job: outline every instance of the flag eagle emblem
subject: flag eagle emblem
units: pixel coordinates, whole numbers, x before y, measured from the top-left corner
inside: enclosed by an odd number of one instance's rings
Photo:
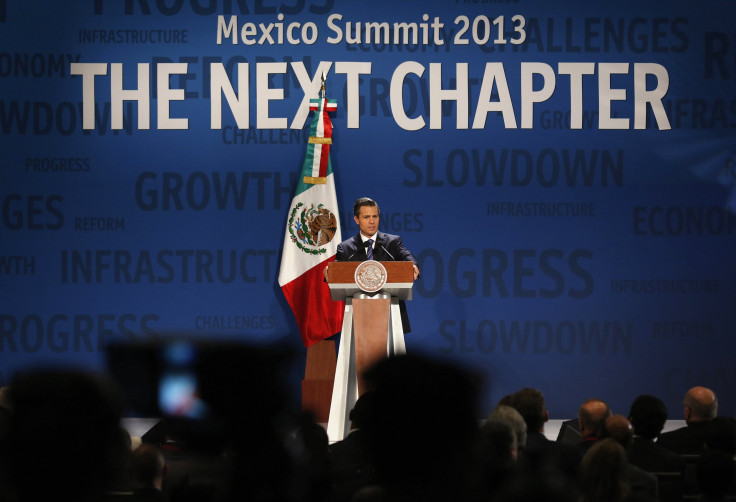
[[[303,202],[298,202],[292,209],[288,223],[291,240],[302,252],[314,254],[324,254],[328,249],[321,247],[332,241],[337,231],[337,219],[334,213],[320,204],[315,208],[313,203],[307,208]]]

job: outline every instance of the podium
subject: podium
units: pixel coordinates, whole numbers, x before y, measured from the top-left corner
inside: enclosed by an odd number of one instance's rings
[[[328,281],[332,300],[346,302],[327,430],[330,443],[342,440],[350,431],[349,413],[364,390],[362,376],[364,371],[382,358],[406,353],[399,303],[400,300],[411,300],[413,281],[413,263],[404,261],[386,262],[334,262],[328,266]],[[365,292],[356,281],[356,270],[368,263],[378,263],[385,270],[386,276],[384,285],[376,292]]]

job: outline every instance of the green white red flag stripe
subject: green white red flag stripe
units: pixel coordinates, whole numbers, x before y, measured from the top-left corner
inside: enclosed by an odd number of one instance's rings
[[[308,144],[313,147],[312,162],[312,177],[325,177],[329,160],[331,140],[332,136],[332,126],[331,121],[328,115],[328,111],[335,111],[337,108],[336,100],[321,99],[310,99],[310,110],[315,112],[315,119],[317,114],[323,115],[320,120],[313,120],[310,129],[310,137],[329,140]]]
[[[332,132],[332,124],[327,112],[336,109],[336,100],[310,100],[310,109],[315,111],[310,128],[311,135],[293,199],[289,211],[279,274],[279,284],[294,314],[304,345],[309,346],[340,331],[344,309],[344,302],[336,302],[331,299],[328,285],[323,280],[323,270],[330,261],[334,261],[337,245],[342,241],[334,179],[329,152]]]

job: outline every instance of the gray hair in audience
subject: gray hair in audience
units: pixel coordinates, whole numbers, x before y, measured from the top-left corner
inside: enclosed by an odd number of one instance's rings
[[[505,405],[498,405],[490,414],[487,420],[490,422],[502,422],[510,425],[517,439],[517,447],[522,448],[526,446],[527,430],[526,424],[520,413],[513,407]]]

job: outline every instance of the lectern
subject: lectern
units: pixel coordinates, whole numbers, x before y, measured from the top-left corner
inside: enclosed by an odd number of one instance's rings
[[[345,300],[345,309],[327,430],[330,442],[342,440],[349,432],[350,424],[348,416],[359,396],[364,390],[362,379],[363,372],[377,361],[388,356],[403,354],[406,352],[399,306],[399,300],[411,300],[413,281],[413,263],[397,261],[387,262],[366,261],[362,262],[334,262],[328,266],[328,281],[332,299],[336,301]]]

